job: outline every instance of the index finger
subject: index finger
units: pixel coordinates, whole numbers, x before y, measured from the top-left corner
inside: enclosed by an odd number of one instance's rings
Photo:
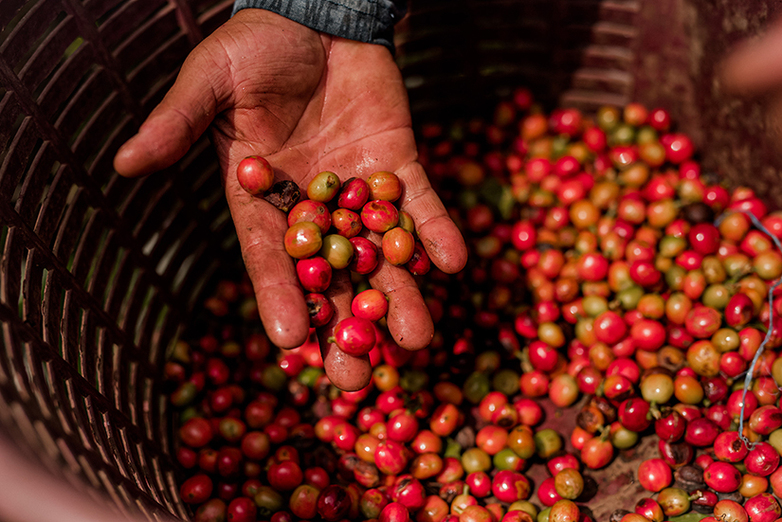
[[[240,187],[235,176],[225,175],[226,196],[234,223],[248,274],[253,284],[261,320],[270,339],[277,346],[288,349],[300,346],[308,336],[310,323],[308,311],[292,258],[285,251],[283,238],[288,227],[285,215],[263,199],[254,197]]]

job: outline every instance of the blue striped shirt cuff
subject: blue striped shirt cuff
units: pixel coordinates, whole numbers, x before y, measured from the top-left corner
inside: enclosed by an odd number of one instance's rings
[[[404,16],[406,9],[406,0],[235,0],[233,14],[245,8],[259,8],[274,12],[308,27],[321,32],[357,41],[382,45],[394,53],[393,37],[395,24]]]

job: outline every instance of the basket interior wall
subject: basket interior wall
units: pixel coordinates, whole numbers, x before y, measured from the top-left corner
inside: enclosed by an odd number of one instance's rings
[[[170,425],[159,391],[160,361],[187,323],[189,312],[222,262],[234,266],[239,258],[213,152],[205,137],[169,171],[140,180],[124,180],[114,175],[111,158],[173,83],[180,63],[196,43],[230,16],[231,0],[0,0],[0,349],[0,429],[36,460],[82,489],[110,495],[115,510],[142,513],[153,519],[168,513],[186,516],[177,494]],[[765,119],[762,102],[725,99],[715,78],[717,59],[740,37],[758,33],[780,8],[775,1],[718,2],[710,0],[428,0],[411,4],[410,15],[398,27],[398,59],[405,76],[416,121],[448,121],[485,110],[516,86],[528,85],[548,108],[560,103],[592,110],[604,103],[620,105],[635,99],[668,108],[701,145],[705,164],[734,181],[747,182],[781,204],[780,161],[766,135],[774,122]]]

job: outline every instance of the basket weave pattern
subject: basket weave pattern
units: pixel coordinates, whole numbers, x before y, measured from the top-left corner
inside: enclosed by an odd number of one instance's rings
[[[200,39],[229,17],[232,2],[80,0],[2,0],[0,6],[0,233],[0,314],[3,348],[0,352],[0,431],[74,484],[109,494],[120,511],[141,511],[151,519],[165,513],[187,516],[177,494],[169,425],[157,382],[165,351],[181,329],[188,312],[223,251],[231,248],[232,227],[221,192],[213,152],[204,138],[168,173],[133,182],[114,177],[111,162],[120,144],[130,137],[172,83],[184,57]]]
[[[172,83],[182,60],[195,44],[230,15],[231,1],[91,0],[1,0],[0,5],[0,76],[3,88],[0,106],[0,204],[2,263],[0,302],[4,349],[0,353],[0,422],[4,431],[59,474],[111,496],[118,509],[187,516],[177,494],[170,428],[157,380],[165,352],[182,328],[187,314],[221,257],[219,253],[233,248],[230,220],[220,192],[213,152],[203,139],[170,172],[140,180],[124,180],[113,175],[111,161],[119,145],[129,138]],[[400,31],[400,62],[406,70],[415,112],[425,117],[427,101],[481,100],[484,89],[527,83],[541,87],[554,85],[573,63],[573,50],[554,43],[575,44],[552,30],[552,17],[570,2],[558,0],[559,9],[552,11],[547,1],[499,2],[476,31],[465,27],[480,6],[474,2],[432,3],[414,11]],[[611,4],[604,11],[610,31],[593,31],[610,40],[623,14],[637,10],[637,2]],[[480,53],[471,60],[440,59],[431,53],[449,46],[458,53]],[[594,16],[570,9],[570,16],[581,19],[580,31],[590,33]],[[606,101],[627,102],[631,85],[626,83]],[[503,54],[495,51],[509,40],[515,44]],[[415,89],[416,77],[424,74],[423,90]],[[507,39],[520,29],[525,38]],[[597,41],[598,45],[627,43],[620,41]]]
[[[188,514],[178,497],[171,424],[160,390],[161,364],[205,287],[225,259],[239,260],[233,228],[220,186],[217,161],[207,139],[202,138],[174,168],[142,180],[125,180],[114,175],[111,159],[170,87],[187,52],[231,15],[232,0],[0,0],[0,437],[65,481],[97,498],[108,496],[113,510],[153,520]],[[602,104],[622,105],[634,98],[671,107],[675,118],[686,117],[707,131],[701,142],[714,136],[713,121],[731,128],[718,136],[721,146],[714,157],[725,164],[737,157],[727,144],[750,129],[755,144],[766,129],[752,119],[757,106],[743,105],[720,111],[706,107],[713,99],[713,59],[728,45],[723,42],[701,46],[709,62],[694,83],[689,70],[691,57],[680,50],[688,41],[712,42],[724,15],[736,18],[745,2],[733,2],[730,8],[702,0],[425,0],[417,2],[397,28],[398,58],[407,82],[414,118],[445,121],[488,108],[515,86],[528,85],[549,108],[559,103],[591,110]],[[639,48],[661,47],[651,29],[669,32],[670,40],[694,25],[705,12],[710,25],[675,42],[678,47],[655,49],[673,65],[641,61]],[[747,173],[759,160],[754,155],[741,165]],[[773,2],[752,0],[753,13]],[[685,16],[666,21],[683,3]],[[782,183],[769,188],[782,202]],[[769,166],[767,181],[780,172]],[[660,76],[674,66],[679,75]]]

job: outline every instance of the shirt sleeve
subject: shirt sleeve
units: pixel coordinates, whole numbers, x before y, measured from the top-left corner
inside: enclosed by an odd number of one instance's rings
[[[406,13],[406,0],[235,0],[233,14],[245,8],[258,8],[268,10],[321,32],[357,41],[382,45],[394,52],[393,34],[395,25]]]

